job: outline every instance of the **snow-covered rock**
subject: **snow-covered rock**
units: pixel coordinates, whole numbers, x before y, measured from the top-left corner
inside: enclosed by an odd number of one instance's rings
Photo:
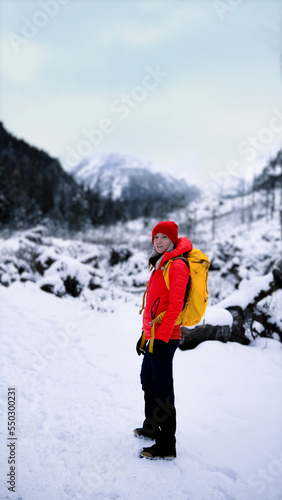
[[[193,327],[181,327],[182,335],[180,346],[180,349],[184,350],[193,349],[202,342],[209,340],[216,340],[226,342],[230,339],[233,319],[231,313],[222,307],[216,306],[207,306],[205,314],[199,324]]]

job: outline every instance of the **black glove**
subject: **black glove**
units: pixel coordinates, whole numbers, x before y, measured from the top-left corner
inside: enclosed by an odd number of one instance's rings
[[[142,340],[142,334],[138,341],[136,345],[136,351],[139,356],[142,354],[144,355],[145,351],[144,349],[141,350],[140,348]]]
[[[153,352],[152,354],[155,359],[157,359],[162,358],[165,354],[167,347],[167,343],[159,339],[155,339],[154,341],[153,348]]]

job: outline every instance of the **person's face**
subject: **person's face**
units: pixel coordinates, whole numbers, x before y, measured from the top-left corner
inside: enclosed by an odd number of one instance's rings
[[[165,252],[168,248],[171,243],[171,241],[165,234],[161,233],[157,233],[154,237],[154,247],[156,251],[156,252],[160,253],[160,254]]]

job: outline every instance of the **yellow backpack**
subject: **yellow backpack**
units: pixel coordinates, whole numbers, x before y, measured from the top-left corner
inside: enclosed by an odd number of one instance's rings
[[[176,325],[189,326],[193,326],[199,323],[203,316],[204,316],[208,300],[208,292],[207,285],[210,262],[207,256],[200,249],[192,249],[191,251],[186,253],[181,256],[177,257],[166,262],[162,268],[165,281],[167,287],[169,290],[169,270],[172,263],[173,262],[178,259],[182,259],[186,263],[189,268],[190,274],[184,301],[184,307],[177,319]],[[159,316],[164,315],[165,311],[158,316],[160,322],[161,318]]]
[[[175,260],[180,259],[184,261],[189,268],[190,273],[184,300],[184,306],[182,311],[178,317],[175,324],[185,326],[193,326],[199,323],[203,316],[204,316],[208,300],[208,292],[207,285],[210,262],[208,258],[203,252],[198,249],[192,249],[192,250],[172,259],[168,260],[162,268],[165,282],[168,289],[170,288],[169,283],[169,270],[171,265]],[[153,352],[153,347],[155,331],[155,323],[158,322],[160,323],[166,311],[162,311],[151,323],[151,338],[149,346],[149,352]],[[145,335],[144,331],[140,348],[143,349],[145,342]],[[146,291],[143,297],[143,302],[142,309],[139,311],[141,315],[144,308]]]

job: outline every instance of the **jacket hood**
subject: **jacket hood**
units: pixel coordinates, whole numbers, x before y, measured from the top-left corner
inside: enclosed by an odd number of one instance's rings
[[[186,237],[182,237],[178,239],[176,247],[173,251],[169,252],[165,252],[161,261],[160,265],[162,265],[169,260],[178,256],[186,252],[188,252],[192,250],[193,246],[190,240]]]

